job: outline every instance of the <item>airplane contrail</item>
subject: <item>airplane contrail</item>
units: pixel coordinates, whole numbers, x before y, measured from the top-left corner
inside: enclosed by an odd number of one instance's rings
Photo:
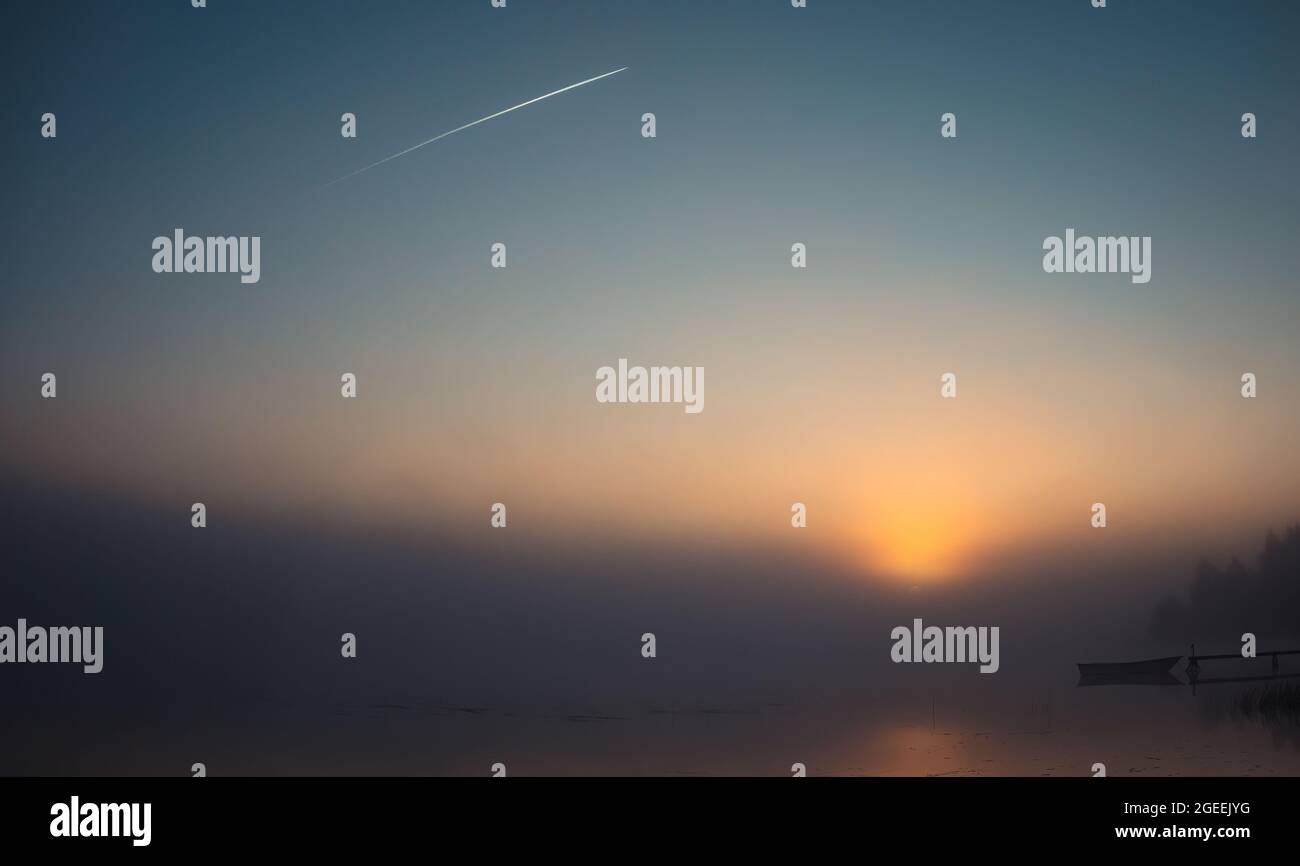
[[[622,67],[559,89],[510,107],[443,133],[364,167],[327,183],[326,187],[350,178],[432,143],[515,110],[522,108],[542,100],[593,82],[626,70],[629,67]]]

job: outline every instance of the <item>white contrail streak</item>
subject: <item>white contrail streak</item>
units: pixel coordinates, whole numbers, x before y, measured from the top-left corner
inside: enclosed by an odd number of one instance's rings
[[[364,167],[328,183],[326,187],[350,178],[432,143],[515,110],[528,106],[542,100],[596,81],[626,70],[627,66],[578,82],[510,107],[443,133]]]

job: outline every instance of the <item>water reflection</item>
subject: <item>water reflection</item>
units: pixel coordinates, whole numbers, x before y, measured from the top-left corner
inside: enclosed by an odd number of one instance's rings
[[[1195,695],[1186,683],[1171,687],[1055,688],[977,685],[928,689],[893,689],[847,696],[720,705],[608,700],[542,705],[504,701],[449,701],[405,694],[298,703],[270,703],[233,710],[216,706],[198,716],[167,714],[144,726],[131,712],[97,718],[102,734],[118,744],[114,751],[77,737],[72,728],[45,732],[64,745],[59,766],[26,766],[22,755],[10,754],[4,772],[176,775],[200,757],[226,775],[486,775],[492,763],[505,762],[511,776],[568,775],[789,776],[794,762],[806,764],[809,775],[898,776],[1088,776],[1094,763],[1105,763],[1108,775],[1300,775],[1300,729],[1296,709],[1300,685],[1201,686]]]

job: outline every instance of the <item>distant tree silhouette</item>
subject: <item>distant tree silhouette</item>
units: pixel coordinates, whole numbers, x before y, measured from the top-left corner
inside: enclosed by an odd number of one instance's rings
[[[1257,635],[1266,650],[1278,638],[1300,636],[1300,525],[1292,525],[1280,538],[1273,530],[1268,532],[1256,568],[1248,568],[1234,557],[1223,569],[1207,561],[1201,561],[1185,597],[1170,596],[1161,601],[1152,612],[1151,629],[1154,636],[1180,642],[1200,641],[1204,652],[1223,652],[1225,646],[1239,645],[1241,633],[1251,632]]]

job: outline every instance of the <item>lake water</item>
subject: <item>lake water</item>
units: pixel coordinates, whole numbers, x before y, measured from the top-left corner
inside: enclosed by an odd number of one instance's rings
[[[63,714],[40,734],[52,747],[30,761],[20,749],[7,752],[0,767],[6,773],[63,774],[185,775],[194,761],[204,761],[211,775],[488,775],[491,764],[504,762],[510,775],[789,775],[794,762],[806,764],[808,775],[1091,776],[1094,763],[1105,763],[1107,776],[1300,775],[1300,725],[1244,713],[1239,702],[1249,685],[1188,686],[981,687],[886,690],[831,698],[713,704],[629,701],[532,703],[447,701],[403,695],[250,704],[242,708],[174,709],[143,718],[138,711],[98,712],[89,730],[81,713]]]

